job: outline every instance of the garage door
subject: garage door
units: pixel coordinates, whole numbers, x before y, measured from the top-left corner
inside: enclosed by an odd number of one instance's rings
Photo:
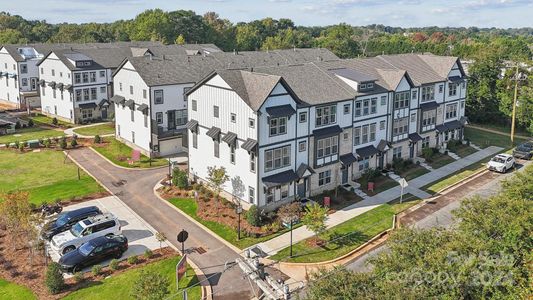
[[[165,156],[174,154],[178,153],[182,151],[182,138],[181,137],[177,138],[168,140],[163,140],[159,141],[159,148],[160,154],[161,156]]]

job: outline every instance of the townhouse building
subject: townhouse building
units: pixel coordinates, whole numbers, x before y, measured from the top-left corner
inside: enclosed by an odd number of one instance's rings
[[[173,53],[168,49],[153,49],[154,56],[147,56],[126,58],[113,74],[113,83],[115,95],[110,99],[114,103],[116,131],[115,138],[151,157],[172,155],[180,152],[187,151],[188,145],[186,125],[188,118],[187,108],[188,104],[186,92],[197,82],[217,68],[239,68],[270,65],[283,65],[313,61],[339,60],[334,54],[324,49],[302,49],[278,50],[266,52],[252,51],[227,53],[218,51],[208,44],[199,49],[189,49],[179,55],[166,55],[161,53]]]
[[[464,110],[461,106],[466,90],[465,78],[457,58],[411,54],[395,56],[307,63],[298,65],[254,68],[245,70],[216,70],[197,84],[188,92],[189,174],[193,179],[206,180],[208,166],[225,166],[231,179],[223,188],[227,197],[241,201],[245,206],[253,204],[269,210],[295,198],[305,198],[342,185],[347,187],[355,185],[355,180],[370,168],[384,169],[396,158],[408,159],[417,157],[423,147],[445,147],[446,139],[462,137],[462,128],[465,121]]]

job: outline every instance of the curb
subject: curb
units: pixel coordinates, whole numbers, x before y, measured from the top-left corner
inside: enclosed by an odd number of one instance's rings
[[[212,236],[217,239],[235,252],[240,255],[243,253],[243,249],[241,249],[235,246],[219,236],[210,229],[193,218],[173,205],[168,201],[161,197],[157,191],[158,187],[163,186],[159,183],[154,186],[153,191],[156,197],[159,199],[167,205],[181,214],[201,228]]]
[[[150,170],[154,170],[164,168],[168,168],[168,166],[167,165],[155,167],[145,168],[130,168],[121,166],[116,164],[103,155],[97,151],[91,146],[90,146],[86,148],[88,148],[112,165],[117,168],[119,168],[125,170],[141,171]]]
[[[119,198],[108,188],[98,179],[94,176],[85,168],[80,164],[72,157],[68,155],[67,151],[63,151],[64,154],[80,168],[86,173],[90,176],[101,186],[114,197],[118,199],[126,208],[148,228],[153,232],[157,232],[155,229],[136,213],[125,203]],[[192,260],[188,260],[188,263],[191,265],[197,276],[199,281],[203,281],[207,279],[207,278],[203,272]],[[209,283],[208,286],[202,285],[202,300],[213,300],[212,292],[212,288]],[[180,252],[172,243],[164,242],[170,247],[177,251],[175,252]]]

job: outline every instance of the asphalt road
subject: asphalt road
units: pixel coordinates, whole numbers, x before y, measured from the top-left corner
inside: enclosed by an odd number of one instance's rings
[[[153,194],[153,188],[167,173],[169,169],[163,168],[148,170],[128,170],[115,167],[88,148],[82,148],[68,152],[70,156],[101,182],[114,194],[118,197],[129,207],[159,232],[163,232],[172,244],[181,249],[181,245],[176,240],[177,233],[183,229],[189,231],[189,237],[185,244],[185,248],[188,256],[204,273],[208,277],[213,290],[213,298],[219,300],[250,299],[252,295],[250,285],[243,275],[239,267],[233,267],[222,273],[226,262],[233,262],[240,255],[176,211],[170,208]]]
[[[407,226],[413,226],[417,228],[428,228],[440,226],[448,228],[453,226],[458,220],[454,219],[452,211],[459,207],[462,200],[469,198],[476,195],[484,198],[495,194],[500,190],[502,181],[515,173],[517,171],[508,172],[505,174],[501,174],[489,171],[468,183],[457,188],[439,197],[412,213],[402,220],[403,223],[408,222]],[[368,260],[382,252],[387,250],[386,243],[384,245],[373,250],[346,265],[348,269],[358,272],[366,272],[371,270],[372,266],[368,264]],[[518,170],[522,169],[524,165],[532,162],[520,161],[517,165]]]

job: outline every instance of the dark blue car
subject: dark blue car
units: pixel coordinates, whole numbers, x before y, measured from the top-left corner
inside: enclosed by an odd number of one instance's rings
[[[49,240],[55,235],[70,229],[74,225],[80,221],[96,215],[102,214],[99,208],[95,206],[91,206],[69,211],[65,211],[59,214],[56,218],[49,222],[44,225],[42,230],[41,235],[43,239]]]

